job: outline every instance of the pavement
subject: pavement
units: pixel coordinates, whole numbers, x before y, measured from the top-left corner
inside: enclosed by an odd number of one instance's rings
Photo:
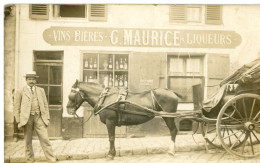
[[[74,160],[93,159],[105,158],[108,152],[109,148],[109,143],[108,138],[78,138],[80,139],[68,140],[51,140],[52,148],[53,146],[54,153],[58,161],[70,160]],[[159,154],[163,154],[167,153],[171,140],[170,136],[160,136],[158,137],[151,137],[129,138],[116,138],[115,143],[116,150],[117,152],[116,157],[125,156],[142,155]],[[205,150],[205,142],[201,134],[195,134],[193,137],[190,133],[185,135],[177,135],[176,140],[176,152],[180,152],[199,151]],[[20,140],[17,142],[5,142],[4,147],[4,155],[5,163],[17,163],[26,162],[24,152],[24,140]],[[33,146],[35,157],[35,162],[45,162],[45,157],[39,142],[39,140],[33,140]]]

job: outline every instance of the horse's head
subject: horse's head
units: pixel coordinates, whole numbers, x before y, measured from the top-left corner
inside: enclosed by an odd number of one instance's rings
[[[78,80],[76,80],[76,81],[73,86],[72,85],[71,91],[68,97],[69,99],[67,106],[67,110],[68,114],[73,115],[75,115],[77,110],[85,100],[84,94],[78,87]]]

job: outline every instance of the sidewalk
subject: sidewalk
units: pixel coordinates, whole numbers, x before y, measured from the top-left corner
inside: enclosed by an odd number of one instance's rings
[[[64,160],[77,160],[86,159],[105,158],[107,153],[109,149],[109,143],[108,138],[79,138],[81,139],[69,140],[51,140],[52,146],[54,150],[56,157],[59,161]],[[161,137],[153,137],[131,138],[116,138],[115,145],[117,153],[117,157],[129,155],[143,155],[156,154],[167,153],[169,146],[171,142],[170,136],[165,136]],[[176,152],[184,151],[186,152],[188,151],[205,150],[204,140],[201,134],[195,134],[194,137],[196,141],[195,143],[191,135],[177,135],[176,140]],[[4,149],[5,149],[4,153],[5,157],[5,163],[11,162],[12,163],[16,163],[25,162],[24,151],[24,142],[21,140],[17,142],[5,142]],[[37,162],[45,161],[45,157],[42,150],[40,145],[39,140],[33,140],[33,145],[35,156]]]

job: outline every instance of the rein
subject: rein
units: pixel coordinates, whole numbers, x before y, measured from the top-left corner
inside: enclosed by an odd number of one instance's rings
[[[78,104],[76,104],[76,108],[79,108],[80,106],[86,99],[84,96],[83,94],[82,96],[82,92],[81,94],[79,88],[71,88],[71,90],[77,92],[75,93],[79,93],[82,99],[82,100],[83,101]],[[82,126],[87,122],[88,122],[93,115],[94,113],[94,112],[93,110],[91,114],[86,121],[82,122],[81,126],[82,124]],[[73,114],[74,118],[79,118],[79,117],[76,112],[75,110],[74,116]]]

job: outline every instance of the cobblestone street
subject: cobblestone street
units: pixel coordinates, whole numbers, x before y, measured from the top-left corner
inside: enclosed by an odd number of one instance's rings
[[[209,150],[208,152],[204,151],[199,151],[181,152],[177,152],[174,157],[167,154],[162,154],[144,155],[126,156],[120,157],[116,157],[114,160],[108,161],[104,158],[105,159],[96,159],[88,160],[90,159],[71,161],[59,161],[59,163],[84,163],[82,162],[95,163],[105,162],[114,163],[133,163],[140,162],[159,163],[157,162],[164,163],[174,162],[177,163],[206,163],[228,162],[251,163],[256,163],[260,162],[260,158],[252,159],[248,159],[246,160],[232,156],[224,151],[216,150]]]
[[[260,158],[254,159],[249,159],[245,160],[229,154],[223,149],[216,149],[209,146],[208,153],[205,149],[205,142],[201,134],[195,134],[194,137],[189,134],[186,135],[178,135],[176,139],[176,153],[174,157],[169,156],[167,153],[169,145],[171,141],[169,136],[159,137],[126,138],[117,138],[115,144],[117,153],[115,158],[110,163],[123,162],[193,162],[256,162],[260,162]],[[80,138],[82,139],[68,140],[53,140],[51,141],[57,160],[65,163],[72,162],[105,162],[109,146],[108,138]],[[24,142],[21,140],[17,142],[5,142],[5,162],[17,163],[21,162],[25,162],[24,151]],[[38,163],[46,160],[41,147],[38,140],[33,140],[33,146],[35,154],[35,158]],[[259,151],[259,146],[255,149]]]

